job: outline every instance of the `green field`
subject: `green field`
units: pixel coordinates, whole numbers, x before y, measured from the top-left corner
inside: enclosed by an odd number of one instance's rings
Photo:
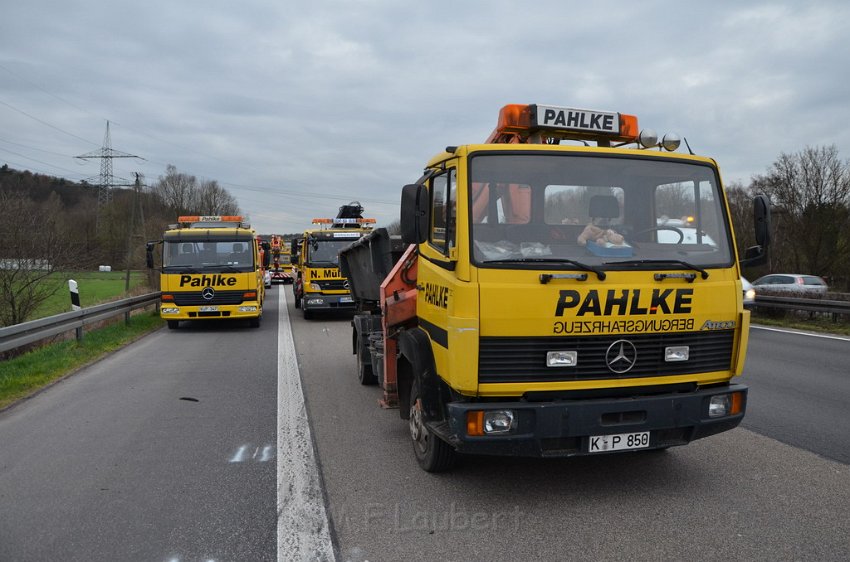
[[[67,280],[72,279],[77,281],[81,304],[83,308],[125,297],[125,282],[126,272],[122,271],[104,272],[85,271],[87,272],[64,272],[55,274],[45,282],[52,283],[57,290],[53,295],[39,306],[29,320],[60,314],[71,310],[70,297]],[[131,294],[144,288],[147,282],[146,271],[131,271],[130,282],[130,290]]]

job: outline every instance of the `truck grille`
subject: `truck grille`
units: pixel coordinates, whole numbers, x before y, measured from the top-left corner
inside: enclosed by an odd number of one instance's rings
[[[180,306],[228,305],[234,305],[243,303],[243,295],[245,291],[216,291],[212,299],[208,300],[203,297],[201,291],[195,292],[177,292],[173,293],[175,305]]]
[[[313,283],[318,283],[318,284],[322,291],[344,291],[349,289],[348,285],[348,281],[345,279],[340,279],[334,280],[313,281]]]
[[[479,383],[541,382],[665,376],[730,370],[734,338],[734,330],[705,332],[567,337],[481,337],[479,356]],[[619,340],[626,340],[635,345],[637,356],[634,366],[627,373],[619,374],[609,371],[606,361],[606,353],[611,344]],[[546,367],[547,351],[577,351],[578,358],[576,367]],[[689,346],[689,360],[681,362],[666,362],[663,357],[666,346]]]

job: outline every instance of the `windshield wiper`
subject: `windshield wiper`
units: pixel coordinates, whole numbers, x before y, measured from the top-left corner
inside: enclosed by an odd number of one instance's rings
[[[164,268],[162,269],[171,271],[175,270],[190,274],[195,274],[200,273],[196,267],[197,266],[181,265],[170,265],[162,267]]]
[[[240,269],[232,265],[223,265],[225,266],[221,266],[222,271],[225,272],[229,272],[238,273],[245,272],[245,270],[244,269]]]
[[[571,265],[580,270],[594,273],[599,280],[605,280],[606,276],[605,272],[601,270],[577,261],[565,258],[549,257],[550,258],[538,257],[526,257],[524,258],[511,258],[491,260],[486,260],[481,263],[487,264],[504,263],[559,263]],[[542,276],[540,281],[543,281]]]
[[[641,259],[639,260],[629,260],[614,262],[605,262],[605,265],[652,265],[663,264],[678,265],[683,267],[700,273],[702,279],[707,279],[709,275],[708,271],[704,269],[683,260],[671,259]],[[660,280],[667,277],[675,277],[675,274],[656,274],[656,279]]]

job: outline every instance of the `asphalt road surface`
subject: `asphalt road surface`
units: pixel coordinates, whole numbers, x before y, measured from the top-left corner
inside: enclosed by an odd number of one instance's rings
[[[163,329],[93,365],[0,415],[0,561],[113,561],[276,560],[276,373],[277,299],[269,297],[262,327],[253,329],[242,323],[188,323],[175,331]]]
[[[850,560],[850,434],[845,407],[850,381],[842,368],[850,342],[754,329],[743,382],[751,385],[749,409],[742,428],[664,452],[642,452],[557,460],[468,457],[451,473],[434,475],[419,470],[399,411],[380,409],[378,388],[361,386],[356,379],[348,317],[322,317],[306,322],[292,304],[290,288],[272,289],[260,329],[224,324],[191,324],[176,331],[162,330],[89,367],[0,415],[0,561],[85,560],[223,561],[228,560],[623,560]],[[305,550],[293,528],[319,537],[327,529],[335,552]],[[276,298],[284,290],[295,350],[278,331]],[[315,444],[315,457],[300,444],[287,443],[291,439]],[[295,505],[306,511],[300,521],[286,510]],[[286,385],[290,376],[301,386]]]

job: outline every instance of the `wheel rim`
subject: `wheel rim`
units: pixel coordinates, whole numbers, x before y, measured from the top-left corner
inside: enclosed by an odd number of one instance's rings
[[[421,408],[421,401],[417,399],[410,409],[409,424],[411,436],[417,452],[424,454],[427,450],[428,442],[428,431],[424,424]]]

